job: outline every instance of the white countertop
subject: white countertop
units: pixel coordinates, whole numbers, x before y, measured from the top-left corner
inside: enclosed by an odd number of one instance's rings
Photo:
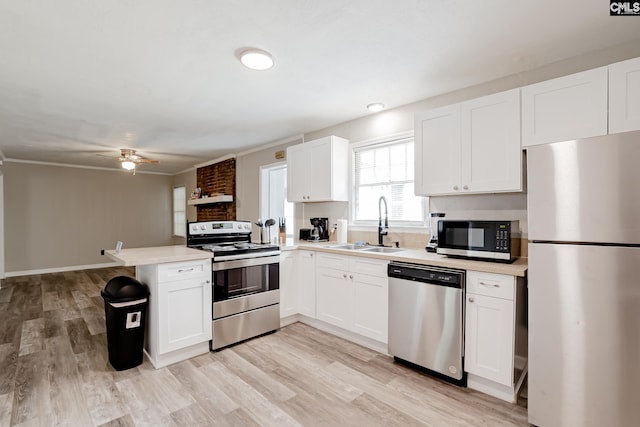
[[[173,246],[167,246],[140,248],[122,249],[117,255],[114,250],[106,250],[105,254],[119,263],[124,266],[133,266],[177,262],[212,258],[212,252],[189,248],[183,245],[177,245]]]
[[[408,262],[428,265],[492,273],[524,277],[528,268],[528,262],[527,258],[520,258],[510,264],[504,263],[467,260],[454,258],[427,252],[423,249],[406,249],[399,252],[385,254],[359,250],[334,249],[328,246],[334,246],[338,243],[322,242],[316,243],[304,242],[300,242],[296,244],[287,246],[281,246],[281,251],[300,249],[349,255]]]

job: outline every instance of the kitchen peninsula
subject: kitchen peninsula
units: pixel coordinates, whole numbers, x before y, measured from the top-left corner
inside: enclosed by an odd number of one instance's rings
[[[212,313],[211,262],[212,253],[177,245],[171,246],[123,249],[117,253],[113,250],[105,251],[107,255],[124,266],[135,266],[137,279],[149,288],[150,293],[144,351],[155,368],[166,366],[208,352],[211,338]]]

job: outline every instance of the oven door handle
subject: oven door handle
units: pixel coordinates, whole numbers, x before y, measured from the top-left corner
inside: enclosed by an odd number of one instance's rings
[[[212,266],[212,270],[216,271],[255,266],[262,265],[275,264],[279,263],[279,254],[274,256],[270,256],[255,258],[246,258],[237,260],[213,262]]]
[[[213,262],[221,262],[235,260],[243,260],[251,258],[260,258],[271,257],[280,255],[280,250],[272,250],[274,251],[269,251],[240,254],[230,255],[218,255],[213,257]]]

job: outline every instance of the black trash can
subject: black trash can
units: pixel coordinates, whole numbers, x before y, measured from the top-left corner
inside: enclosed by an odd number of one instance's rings
[[[101,294],[104,300],[108,347],[108,356],[110,364],[118,371],[129,369],[142,364],[146,312],[148,304],[149,291],[143,284],[133,278],[125,276],[119,276],[109,280]]]

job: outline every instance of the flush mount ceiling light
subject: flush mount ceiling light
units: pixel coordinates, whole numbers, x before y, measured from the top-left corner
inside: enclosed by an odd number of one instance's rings
[[[374,112],[378,112],[384,109],[385,107],[386,106],[382,103],[378,103],[372,103],[367,105],[366,107],[369,111]]]
[[[253,70],[265,70],[269,69],[273,67],[274,63],[273,59],[270,53],[259,49],[250,49],[243,51],[240,55],[240,60],[243,65]]]
[[[135,169],[136,165],[134,162],[130,161],[123,161],[121,164],[123,168],[127,170],[131,170]]]

